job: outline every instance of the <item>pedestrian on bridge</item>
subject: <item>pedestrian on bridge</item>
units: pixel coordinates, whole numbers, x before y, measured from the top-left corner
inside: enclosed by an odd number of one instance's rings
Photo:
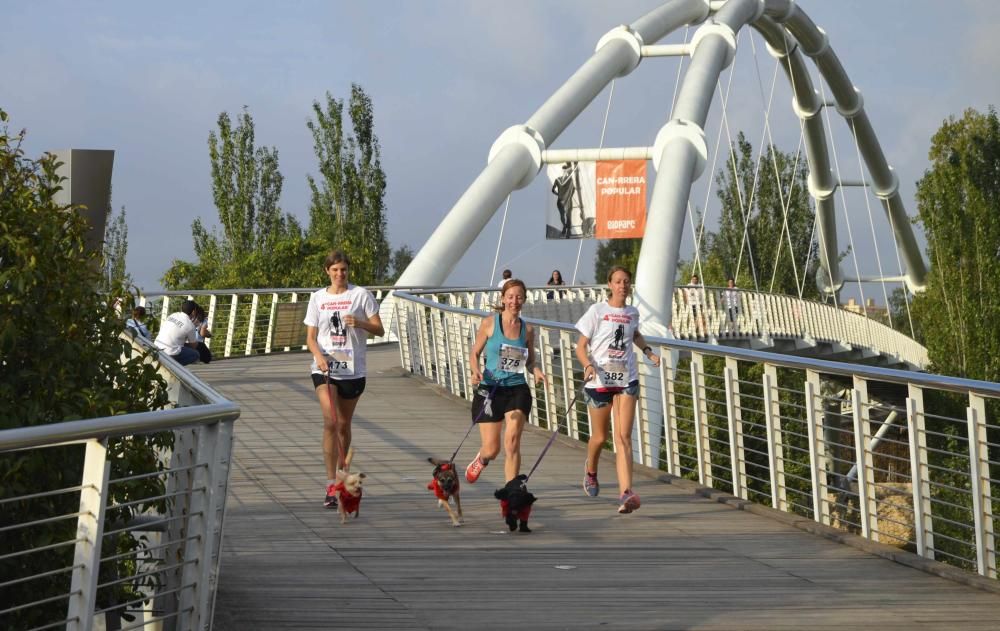
[[[591,434],[588,444],[583,487],[588,496],[597,497],[600,488],[597,475],[600,456],[607,439],[613,413],[616,466],[620,496],[618,513],[630,513],[640,507],[640,498],[632,489],[633,460],[632,437],[636,403],[639,395],[638,365],[633,346],[638,346],[654,366],[659,366],[660,358],[648,345],[639,331],[639,311],[633,306],[625,303],[631,293],[632,273],[620,266],[613,266],[608,275],[609,298],[605,301],[593,304],[574,326],[580,333],[576,349],[577,358],[584,367],[585,395],[591,422]]]
[[[526,297],[525,283],[518,279],[510,279],[503,285],[500,305],[494,307],[496,313],[481,320],[470,355],[470,376],[472,384],[477,386],[472,406],[473,421],[479,425],[482,447],[465,471],[468,483],[475,483],[486,466],[499,455],[501,444],[501,430],[505,428],[503,443],[505,455],[505,482],[512,480],[519,474],[521,459],[520,449],[522,433],[532,406],[532,397],[524,374],[530,371],[537,383],[544,382],[545,375],[536,363],[534,348],[534,329],[519,316]],[[480,354],[486,350],[485,371],[480,370]]]
[[[372,294],[364,288],[349,284],[350,259],[342,251],[332,251],[324,260],[324,269],[330,280],[330,285],[313,293],[310,298],[304,322],[307,328],[307,345],[312,355],[311,377],[323,414],[323,451],[327,477],[325,504],[326,508],[336,508],[336,471],[346,467],[344,460],[351,445],[351,423],[353,414],[366,385],[366,341],[369,334],[378,337],[385,333],[377,302]],[[328,388],[328,380],[334,386]]]

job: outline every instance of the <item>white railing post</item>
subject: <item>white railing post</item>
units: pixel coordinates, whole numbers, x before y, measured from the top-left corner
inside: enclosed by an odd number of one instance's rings
[[[107,441],[94,439],[86,442],[76,539],[66,629],[75,630],[92,630],[99,574],[110,465],[107,459]]]
[[[997,570],[994,523],[993,518],[988,441],[986,421],[985,401],[983,397],[970,392],[967,410],[970,474],[975,530],[977,567],[979,574],[992,578],[997,578]]]
[[[664,392],[666,406],[664,438],[666,454],[668,465],[668,472],[676,476],[681,477],[679,436],[676,401],[676,384],[679,355],[675,352],[671,352],[671,362],[661,362],[661,374],[665,385]]]
[[[422,305],[417,305],[414,310],[414,322],[417,332],[417,339],[420,358],[420,363],[419,372],[425,377],[429,379],[433,379],[433,375],[431,371],[431,362],[430,358],[427,325],[427,320],[430,315],[430,309]]]
[[[447,367],[446,383],[448,388],[451,393],[456,395],[460,392],[458,380],[459,378],[459,372],[463,372],[460,363],[459,358],[454,351],[455,345],[458,342],[452,332],[453,328],[451,324],[453,314],[446,312],[442,312],[442,322],[445,354],[447,358],[445,366]]]
[[[245,349],[245,355],[251,355],[253,347],[254,336],[256,325],[256,319],[259,301],[259,294],[253,293],[251,300],[251,308],[248,321],[247,338]]]
[[[826,495],[828,468],[828,459],[826,453],[826,445],[824,439],[824,430],[822,401],[819,395],[821,388],[819,373],[812,371],[806,371],[805,398],[807,433],[809,443],[810,465],[814,519],[819,523],[828,525],[832,523],[829,506]],[[816,404],[820,406],[819,411]]]
[[[206,323],[209,330],[212,331],[216,317],[217,297],[215,294],[210,294]],[[204,340],[207,347],[211,348],[213,338],[211,337]]]
[[[269,313],[265,347],[264,351],[266,355],[272,353],[272,339],[276,317],[277,307],[279,303],[277,293],[272,293],[272,299]]]
[[[769,463],[772,507],[783,511],[787,511],[787,497],[784,470],[784,456],[782,426],[780,416],[780,399],[776,390],[778,382],[777,369],[773,364],[764,364],[763,389],[766,434],[768,446],[768,459]]]
[[[726,395],[726,402],[729,433],[730,453],[733,490],[734,495],[741,499],[747,499],[747,481],[740,395],[738,376],[738,361],[733,358],[727,357],[724,375]]]
[[[582,387],[583,384],[576,384],[573,375],[574,354],[572,350],[574,346],[572,335],[567,331],[560,331],[560,362],[562,367],[563,401],[567,411],[568,429],[568,435],[576,440],[580,440],[579,424],[576,417],[574,403],[574,409],[570,410],[569,405],[578,387]],[[587,418],[588,428],[587,433],[589,438],[592,431],[591,419],[588,411]]]
[[[182,629],[194,629],[207,628],[210,624],[206,609],[209,601],[216,512],[217,485],[216,472],[219,424],[215,423],[197,428],[196,446],[193,461],[194,468],[185,531],[187,537],[183,557],[185,564],[181,574],[178,627]]]
[[[535,332],[537,347],[537,353],[535,360],[546,376],[546,380],[542,383],[542,397],[545,403],[545,420],[547,429],[552,429],[558,425],[559,421],[558,416],[552,408],[552,402],[554,398],[552,390],[553,386],[553,380],[552,359],[554,355],[549,339],[548,330],[537,327]],[[541,426],[541,413],[535,411],[536,425]],[[535,382],[529,371],[526,376],[530,384]]]
[[[876,516],[875,493],[874,484],[868,484],[871,479],[873,483],[873,462],[870,449],[871,437],[867,410],[868,402],[866,385],[863,380],[855,379],[855,386],[852,390],[852,406],[854,430],[854,442],[856,463],[859,513],[862,536],[877,541],[877,531],[871,527]],[[865,387],[864,391],[858,387],[859,385]]]
[[[235,330],[237,307],[238,309],[239,295],[237,294],[231,294],[230,309],[224,352],[224,357],[231,357],[232,353],[232,347]]]
[[[909,395],[906,400],[908,436],[909,440],[911,479],[916,550],[918,555],[930,559],[935,559],[930,477],[923,408],[923,390],[911,384],[908,388]]]
[[[704,383],[704,372],[702,366],[703,357],[697,353],[692,353],[690,369],[691,375],[691,392],[697,460],[697,469],[699,484],[711,487],[713,482],[711,463],[711,448],[707,418],[707,405],[703,391]]]

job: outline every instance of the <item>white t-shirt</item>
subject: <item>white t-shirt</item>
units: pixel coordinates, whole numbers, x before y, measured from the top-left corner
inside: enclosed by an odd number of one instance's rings
[[[348,290],[339,294],[329,294],[326,288],[320,289],[311,295],[304,321],[305,325],[317,328],[317,341],[326,358],[335,360],[333,378],[338,379],[351,379],[366,377],[366,366],[365,355],[368,332],[358,327],[349,327],[343,324],[344,315],[353,315],[356,319],[367,320],[380,311],[373,295],[362,287],[348,285]],[[322,374],[314,360],[311,367],[311,373]]]
[[[633,345],[633,337],[639,326],[639,312],[634,306],[628,305],[620,308],[612,307],[606,302],[600,302],[591,306],[575,325],[576,329],[589,339],[590,358],[597,371],[597,377],[586,384],[586,388],[626,387],[630,382],[638,380],[638,367]]]
[[[156,347],[172,356],[177,355],[186,342],[196,342],[195,332],[196,328],[188,315],[179,311],[169,315],[166,319],[161,322],[160,328],[154,343]]]

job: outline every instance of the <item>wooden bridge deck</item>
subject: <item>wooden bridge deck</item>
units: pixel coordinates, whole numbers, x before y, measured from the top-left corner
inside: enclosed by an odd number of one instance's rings
[[[638,472],[636,487],[644,502],[633,515],[616,515],[611,455],[601,466],[607,493],[588,499],[581,489],[583,446],[556,441],[532,479],[531,489],[539,498],[532,515],[533,534],[508,533],[491,492],[502,483],[502,466],[490,465],[478,483],[461,487],[467,525],[454,529],[425,486],[431,474],[426,456],[448,457],[468,426],[468,406],[399,370],[395,346],[370,350],[368,387],[354,420],[355,468],[368,474],[360,518],[342,526],[335,513],[320,504],[324,485],[318,408],[307,373],[308,357],[298,354],[229,360],[197,368],[198,375],[240,405],[214,626],[216,630],[277,629],[576,629],[592,627],[634,629],[1000,629],[1000,595],[941,578],[704,497],[654,471]],[[529,430],[523,444],[524,460],[530,468],[548,435]],[[475,454],[479,437],[472,435],[458,458],[463,464]]]

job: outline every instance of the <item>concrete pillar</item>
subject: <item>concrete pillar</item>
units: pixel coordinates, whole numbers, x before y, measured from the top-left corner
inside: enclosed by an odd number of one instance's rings
[[[60,204],[85,206],[79,210],[87,220],[89,228],[85,236],[86,247],[90,251],[101,252],[104,244],[107,213],[110,205],[111,183],[114,155],[114,150],[63,149],[50,152],[63,164],[56,170],[60,176],[66,178],[62,183],[62,189],[55,197],[55,201]]]

